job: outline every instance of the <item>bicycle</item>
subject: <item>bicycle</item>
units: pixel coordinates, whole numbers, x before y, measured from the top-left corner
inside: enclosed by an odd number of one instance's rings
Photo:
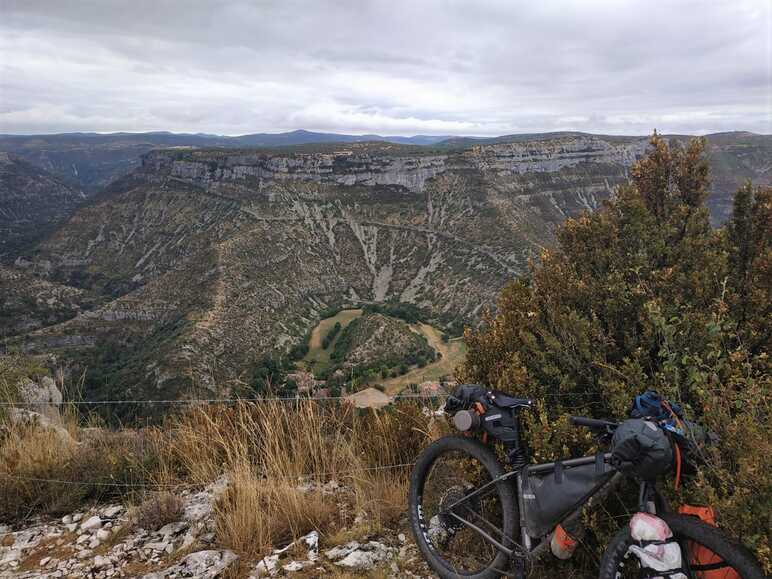
[[[454,424],[464,434],[441,437],[421,452],[411,473],[409,507],[412,532],[422,555],[434,571],[444,579],[488,579],[500,576],[523,578],[536,560],[549,551],[555,529],[580,529],[582,511],[599,504],[630,475],[611,463],[611,453],[530,465],[527,450],[520,440],[520,411],[534,407],[533,400],[513,397],[499,391],[487,391],[488,409],[477,402],[454,413]],[[654,480],[636,480],[639,486],[638,511],[654,514],[668,524],[682,551],[684,576],[689,578],[718,577],[722,575],[705,575],[709,570],[732,569],[743,579],[761,579],[765,575],[749,550],[727,537],[718,529],[692,517],[671,513]],[[600,564],[599,579],[654,577],[643,569],[629,548],[635,543],[626,524],[607,545]],[[581,417],[571,417],[572,424],[592,429],[599,439],[609,439],[619,424],[615,422]],[[559,501],[544,500],[539,504],[538,488],[547,480],[575,481],[564,488]],[[695,564],[690,558],[700,547],[709,549],[719,558],[708,565]],[[506,471],[491,445],[483,440],[489,436],[501,444],[511,466]]]

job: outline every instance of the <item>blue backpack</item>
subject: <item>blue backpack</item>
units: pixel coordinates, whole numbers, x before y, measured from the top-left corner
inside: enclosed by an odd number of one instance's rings
[[[635,397],[629,414],[631,418],[648,418],[656,420],[658,422],[675,422],[676,418],[683,420],[683,411],[680,405],[666,401],[656,390],[649,390]]]

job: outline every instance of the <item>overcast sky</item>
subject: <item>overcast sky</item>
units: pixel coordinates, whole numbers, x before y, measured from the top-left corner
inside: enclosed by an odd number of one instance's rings
[[[701,133],[732,130],[772,133],[772,1],[768,0],[503,0],[499,1],[359,0],[343,1],[51,0],[0,0],[0,133],[160,130],[236,134],[303,129],[346,133],[487,135],[571,129],[616,134],[645,134],[656,128],[662,132]]]

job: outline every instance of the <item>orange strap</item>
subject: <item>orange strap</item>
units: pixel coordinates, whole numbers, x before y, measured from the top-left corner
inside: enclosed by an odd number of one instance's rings
[[[679,428],[683,428],[684,427],[683,423],[678,416],[672,409],[668,401],[663,401],[662,403],[665,408],[670,412],[672,418],[675,420],[676,424]]]
[[[681,468],[682,464],[680,446],[674,442],[676,461],[676,475],[674,487],[677,492],[680,486]],[[684,427],[683,423],[672,409],[672,408],[668,402],[663,400],[662,404],[669,412],[679,428],[683,429]]]

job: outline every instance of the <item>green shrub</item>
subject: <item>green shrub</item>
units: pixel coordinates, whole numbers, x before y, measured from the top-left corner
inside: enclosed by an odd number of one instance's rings
[[[334,326],[330,330],[324,337],[322,341],[322,345],[323,349],[327,349],[331,343],[335,340],[335,338],[341,330],[342,327],[340,322],[336,322]]]

